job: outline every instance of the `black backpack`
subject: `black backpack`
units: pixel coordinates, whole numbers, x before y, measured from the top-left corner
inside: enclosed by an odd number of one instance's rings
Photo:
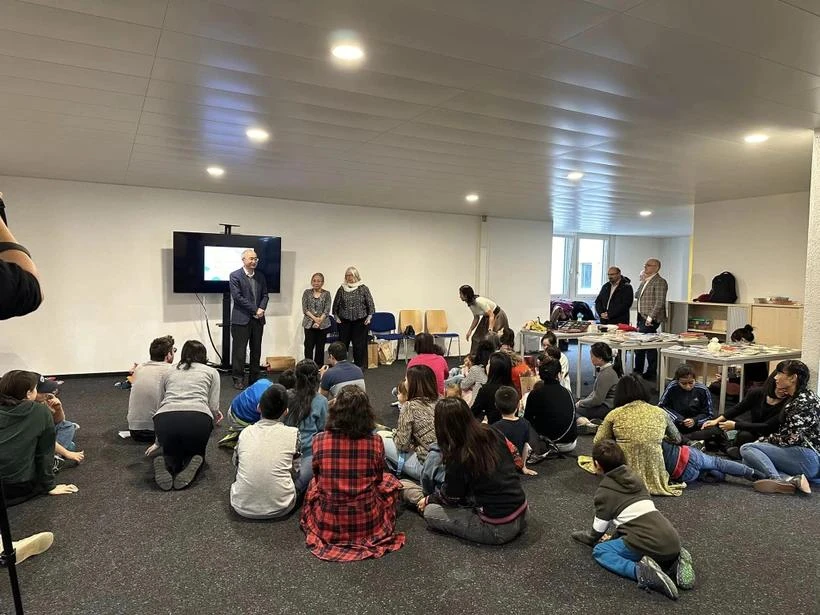
[[[735,303],[737,300],[736,280],[734,275],[728,271],[724,271],[713,278],[711,292],[710,290],[708,301],[716,303]]]

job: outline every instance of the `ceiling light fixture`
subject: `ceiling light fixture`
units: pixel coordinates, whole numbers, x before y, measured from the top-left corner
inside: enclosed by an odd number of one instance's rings
[[[749,134],[744,137],[744,142],[752,144],[762,143],[768,140],[769,138],[767,135],[759,133]]]
[[[567,179],[571,180],[572,181],[577,181],[583,178],[584,177],[584,173],[577,171],[573,172],[571,172],[567,174]]]
[[[478,201],[479,199],[479,195],[474,193],[471,193],[465,196],[465,200],[470,203],[474,203]]]
[[[346,43],[333,46],[331,52],[334,57],[345,62],[356,62],[361,61],[364,57],[364,51],[360,45],[353,43]]]
[[[650,216],[654,213],[652,211],[648,210],[643,210],[639,212],[639,216],[646,217]]]
[[[250,128],[246,130],[246,136],[252,141],[257,143],[261,143],[265,142],[270,138],[270,134],[265,130],[261,128]]]
[[[224,175],[225,171],[222,167],[214,166],[209,166],[206,170],[209,175],[213,177],[220,177]]]

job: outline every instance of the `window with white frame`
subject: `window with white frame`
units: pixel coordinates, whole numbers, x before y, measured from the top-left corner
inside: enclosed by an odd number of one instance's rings
[[[596,296],[606,279],[607,264],[609,260],[609,236],[575,235],[553,236],[551,271],[551,295],[570,298]]]

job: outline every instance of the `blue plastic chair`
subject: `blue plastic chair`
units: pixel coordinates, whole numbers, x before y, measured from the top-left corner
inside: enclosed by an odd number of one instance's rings
[[[398,354],[398,347],[404,339],[406,341],[406,336],[397,331],[396,317],[391,313],[387,312],[376,312],[372,315],[369,327],[371,333],[376,340],[397,341],[397,356]]]

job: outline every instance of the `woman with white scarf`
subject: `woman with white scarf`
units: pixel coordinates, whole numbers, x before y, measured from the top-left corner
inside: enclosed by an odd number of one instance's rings
[[[367,370],[367,347],[368,329],[372,315],[375,311],[374,301],[368,287],[361,281],[361,277],[357,269],[351,266],[345,270],[345,280],[336,293],[333,303],[332,311],[339,324],[339,339],[347,348],[352,342],[354,363],[363,370]]]

